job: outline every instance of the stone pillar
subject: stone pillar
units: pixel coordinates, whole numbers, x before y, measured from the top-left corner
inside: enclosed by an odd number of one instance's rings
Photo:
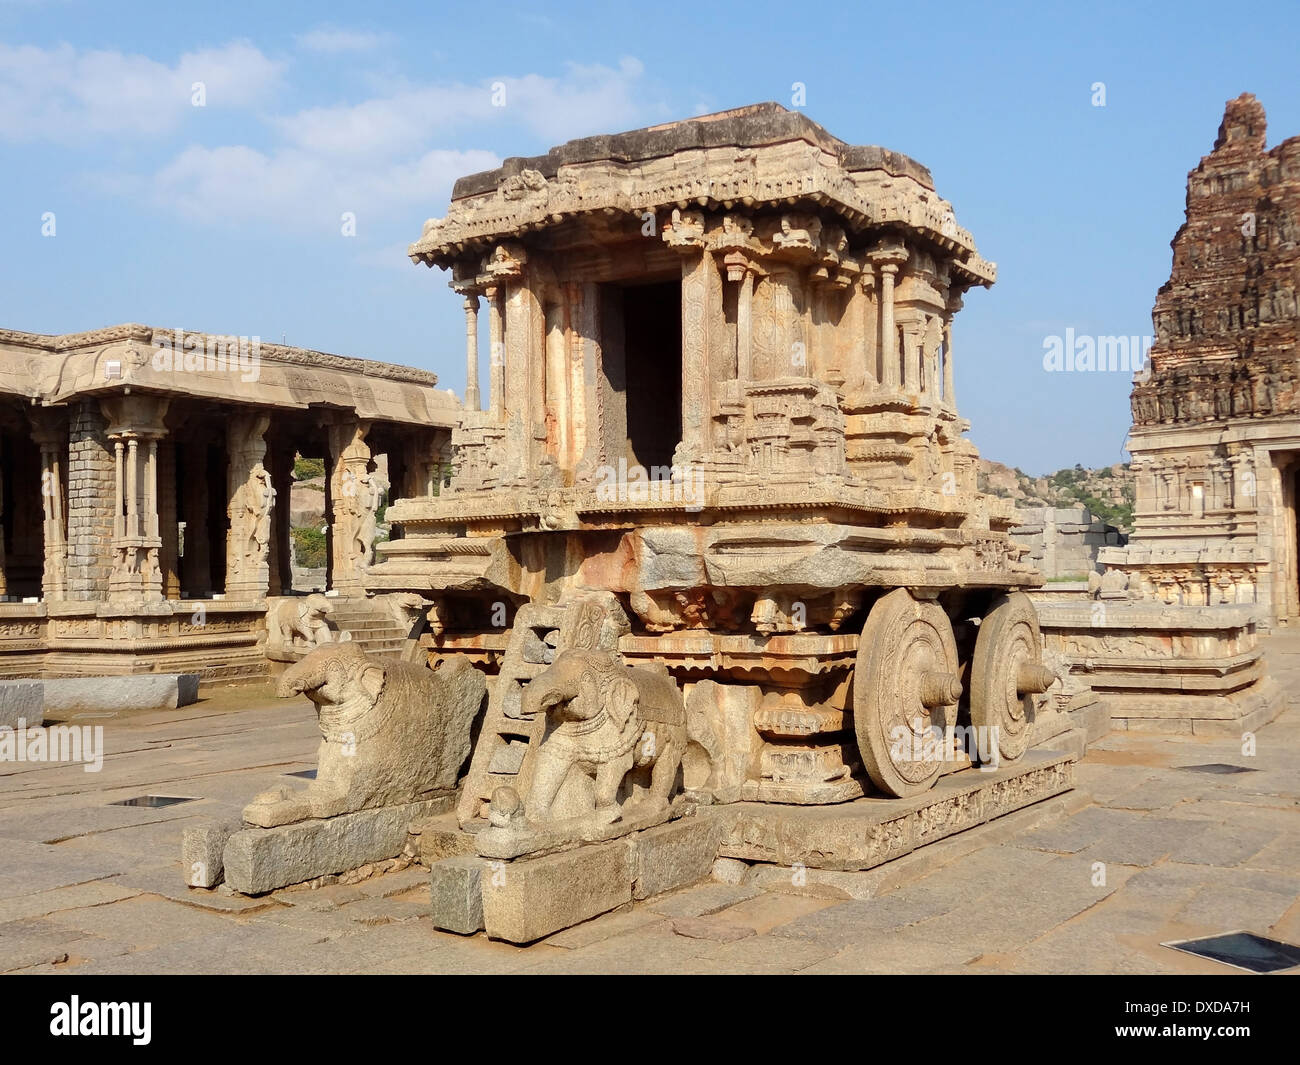
[[[488,302],[490,354],[489,365],[489,404],[494,421],[500,422],[503,418],[505,403],[504,391],[505,387],[505,367],[503,330],[504,322],[504,285],[499,285],[486,288],[485,293]]]
[[[601,290],[595,282],[587,281],[579,284],[578,305],[573,322],[576,349],[575,356],[576,380],[580,380],[584,417],[583,446],[575,480],[581,483],[591,483],[597,475],[597,467],[603,464],[603,451],[606,438],[606,419],[609,415],[600,398],[605,383],[602,379],[602,362],[600,314]]]
[[[528,337],[532,324],[531,312],[532,300],[527,287],[521,280],[512,280],[506,285],[504,359],[511,373],[505,374],[506,466],[505,474],[513,479],[527,476],[533,385],[530,366],[531,344]]]
[[[361,531],[363,496],[370,468],[371,450],[364,440],[371,424],[348,414],[340,414],[327,427],[331,465],[329,480],[330,562],[329,586],[348,596],[363,594],[362,578],[367,554],[358,542],[358,535]]]
[[[544,366],[544,417],[547,451],[562,469],[572,469],[569,454],[573,426],[571,421],[569,340],[566,326],[568,285],[548,286],[547,298],[543,305],[544,344],[541,362]]]
[[[947,302],[947,315],[944,325],[943,358],[943,400],[946,405],[956,410],[953,362],[952,331],[953,321],[957,312],[961,310],[963,303],[961,296],[953,296]]]
[[[527,254],[521,245],[508,243],[496,246],[488,257],[486,271],[497,288],[495,302],[498,317],[499,347],[493,352],[493,370],[498,376],[498,420],[505,423],[504,453],[500,473],[503,480],[518,481],[528,477],[532,429],[529,394],[532,378],[530,354],[537,345],[532,338],[534,302],[526,278]]]
[[[67,489],[67,534],[66,599],[79,601],[107,599],[113,559],[111,541],[120,532],[120,493],[114,510],[115,491],[121,488],[115,480],[114,443],[108,440],[104,416],[95,400],[85,400],[73,408],[69,421]]]
[[[412,434],[406,447],[406,474],[403,485],[398,488],[398,496],[406,498],[429,497],[440,494],[441,481],[444,475],[443,464],[445,460],[446,431],[432,431],[422,430]]]
[[[109,601],[120,603],[157,602],[163,599],[156,460],[157,442],[167,431],[162,422],[170,399],[143,393],[133,393],[103,399],[101,405],[108,420],[107,435],[114,445],[115,469],[115,514],[112,569],[109,581]]]
[[[236,415],[227,421],[227,445],[228,467],[227,493],[229,521],[226,548],[227,563],[225,593],[228,598],[236,600],[257,600],[267,596],[269,584],[269,554],[275,497],[270,474],[265,465],[267,447],[264,435],[269,425],[269,415],[256,412]]]
[[[876,372],[878,349],[876,341],[879,324],[878,305],[875,298],[876,284],[874,270],[870,264],[865,264],[859,279],[861,290],[859,297],[861,308],[861,326],[862,348],[859,357],[862,369],[862,383],[865,388],[873,388],[878,381]]]
[[[528,413],[525,463],[520,472],[523,477],[531,480],[538,466],[546,455],[546,445],[549,436],[547,395],[553,384],[548,378],[548,344],[545,296],[545,287],[524,287],[523,292],[525,322],[518,350],[523,353],[522,365],[526,367],[526,377],[528,392],[526,400]]]
[[[742,267],[743,271],[737,306],[737,359],[738,379],[742,384],[753,380],[753,338],[752,311],[754,284],[754,271],[747,267]]]
[[[887,390],[896,392],[899,388],[899,364],[894,302],[895,282],[901,263],[906,259],[905,253],[893,251],[873,253],[873,259],[880,274],[880,303],[879,314],[880,324],[881,384]]]
[[[682,280],[682,436],[680,453],[685,462],[703,461],[710,445],[709,424],[712,404],[710,364],[712,347],[717,341],[711,325],[721,314],[721,275],[711,252],[701,251],[684,257]]]
[[[47,601],[59,601],[66,597],[67,542],[65,510],[66,458],[68,451],[68,427],[62,415],[48,409],[36,408],[32,410],[33,436],[41,454],[41,490],[43,509],[43,557],[42,596]]]
[[[464,303],[466,315],[466,337],[467,381],[465,399],[466,408],[477,413],[481,408],[478,371],[478,321],[479,299],[477,294],[471,290],[466,292]]]

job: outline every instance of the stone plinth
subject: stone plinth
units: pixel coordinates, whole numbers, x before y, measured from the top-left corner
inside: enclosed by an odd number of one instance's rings
[[[325,819],[311,819],[268,829],[246,828],[231,835],[224,848],[223,859],[226,884],[243,894],[256,895],[397,856],[405,846],[411,821],[443,812],[451,806],[450,797],[398,806],[369,809]]]
[[[914,799],[863,799],[833,806],[796,807],[757,803],[740,803],[713,811],[724,823],[719,856],[790,866],[801,862],[805,867],[850,870],[865,870],[904,855],[918,848],[1072,789],[1074,757],[1066,754],[1032,751],[1009,768],[986,772],[975,768],[940,778],[932,790]]]
[[[1285,704],[1280,692],[1267,676],[1263,652],[1257,643],[1255,610],[1245,606],[1171,607],[1147,601],[1097,601],[1090,603],[1038,603],[1040,623],[1048,653],[1059,653],[1071,666],[1071,673],[1085,680],[1109,709],[1115,728],[1235,735],[1271,720]]]

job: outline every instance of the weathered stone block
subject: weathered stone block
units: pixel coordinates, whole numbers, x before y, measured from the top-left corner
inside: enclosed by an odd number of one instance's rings
[[[232,819],[228,821],[198,825],[186,829],[182,840],[182,865],[186,883],[191,887],[211,888],[222,882],[224,870],[223,852],[231,836],[242,827],[238,820]]]
[[[634,898],[640,900],[708,878],[718,853],[723,831],[722,821],[710,813],[702,813],[638,833],[632,839],[635,857]]]
[[[633,849],[625,839],[602,844],[582,846],[555,854],[505,863],[499,870],[492,867],[483,882],[483,904],[484,926],[490,937],[526,944],[630,902],[635,871]]]
[[[188,705],[197,700],[200,674],[138,674],[110,677],[63,678],[44,680],[46,711],[70,712],[91,711],[109,712],[172,708]]]
[[[38,727],[43,724],[44,710],[44,681],[25,680],[0,680],[0,728],[18,728],[22,723],[27,727]]]
[[[416,852],[421,862],[429,866],[446,858],[476,853],[476,837],[472,834],[461,830],[454,814],[449,814],[414,823],[410,830],[415,837]]]
[[[245,894],[260,894],[321,876],[335,874],[398,855],[406,843],[410,821],[441,811],[446,805],[445,799],[366,810],[327,819],[307,820],[268,829],[247,827],[231,836],[222,854],[227,884]]]
[[[482,878],[487,862],[476,855],[459,855],[434,862],[430,870],[431,911],[434,927],[464,935],[474,934],[484,927],[483,889]]]

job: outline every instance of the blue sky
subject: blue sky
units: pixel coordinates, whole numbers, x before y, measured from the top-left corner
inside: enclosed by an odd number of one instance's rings
[[[806,85],[806,113],[842,139],[897,149],[922,161],[1000,276],[992,290],[970,292],[954,329],[957,399],[983,455],[1036,472],[1119,461],[1129,420],[1126,373],[1045,373],[1043,340],[1050,335],[1149,335],[1153,296],[1170,271],[1170,241],[1182,220],[1186,174],[1211,148],[1226,99],[1253,91],[1269,113],[1269,146],[1300,132],[1299,7],[1294,3],[1173,3],[1138,12],[1126,4],[792,4],[779,2],[525,5],[238,3],[199,5],[0,1],[0,327],[64,333],[126,321],[238,334],[431,368],[460,395],[464,387],[463,314],[442,273],[411,265],[403,254],[426,218],[444,213],[454,177],[567,140],[770,99],[790,105],[793,82]],[[490,85],[506,82],[507,107],[490,107]],[[356,214],[356,236],[341,236],[342,212]],[[193,82],[205,83],[206,107],[191,106]],[[45,212],[55,213],[55,237],[41,235]],[[1093,106],[1093,83],[1105,83],[1105,107]]]

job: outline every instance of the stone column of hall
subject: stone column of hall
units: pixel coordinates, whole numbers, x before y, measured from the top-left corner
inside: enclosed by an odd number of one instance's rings
[[[364,593],[362,567],[364,563],[357,542],[361,521],[361,505],[362,479],[369,470],[371,453],[365,439],[370,427],[370,422],[358,420],[352,412],[342,412],[327,424],[328,446],[332,466],[329,477],[329,586],[345,596],[358,596]]]
[[[898,391],[900,387],[894,301],[896,277],[902,264],[907,261],[907,252],[900,247],[888,247],[872,253],[870,258],[880,275],[880,315],[881,386],[888,391]]]
[[[255,411],[235,415],[227,421],[227,445],[228,467],[227,493],[229,522],[226,549],[227,560],[225,594],[228,599],[242,601],[259,600],[267,595],[269,584],[270,515],[274,513],[275,500],[269,471],[265,466],[267,446],[265,436],[270,420],[268,415]]]
[[[163,599],[159,510],[157,444],[167,431],[163,424],[169,398],[140,393],[105,398],[101,404],[108,421],[106,436],[113,443],[115,460],[115,500],[112,548],[113,564],[109,585],[109,600],[115,602],[157,602]]]
[[[943,358],[943,402],[955,411],[956,407],[954,383],[952,336],[952,325],[956,314],[964,306],[961,295],[954,295],[949,298],[946,305],[947,315],[944,325]]]
[[[42,583],[42,597],[47,601],[60,601],[66,597],[66,572],[67,552],[65,507],[66,459],[69,443],[67,422],[61,411],[37,408],[31,412],[33,424],[33,438],[39,449],[41,458],[41,490],[44,518],[43,526],[44,560]]]

